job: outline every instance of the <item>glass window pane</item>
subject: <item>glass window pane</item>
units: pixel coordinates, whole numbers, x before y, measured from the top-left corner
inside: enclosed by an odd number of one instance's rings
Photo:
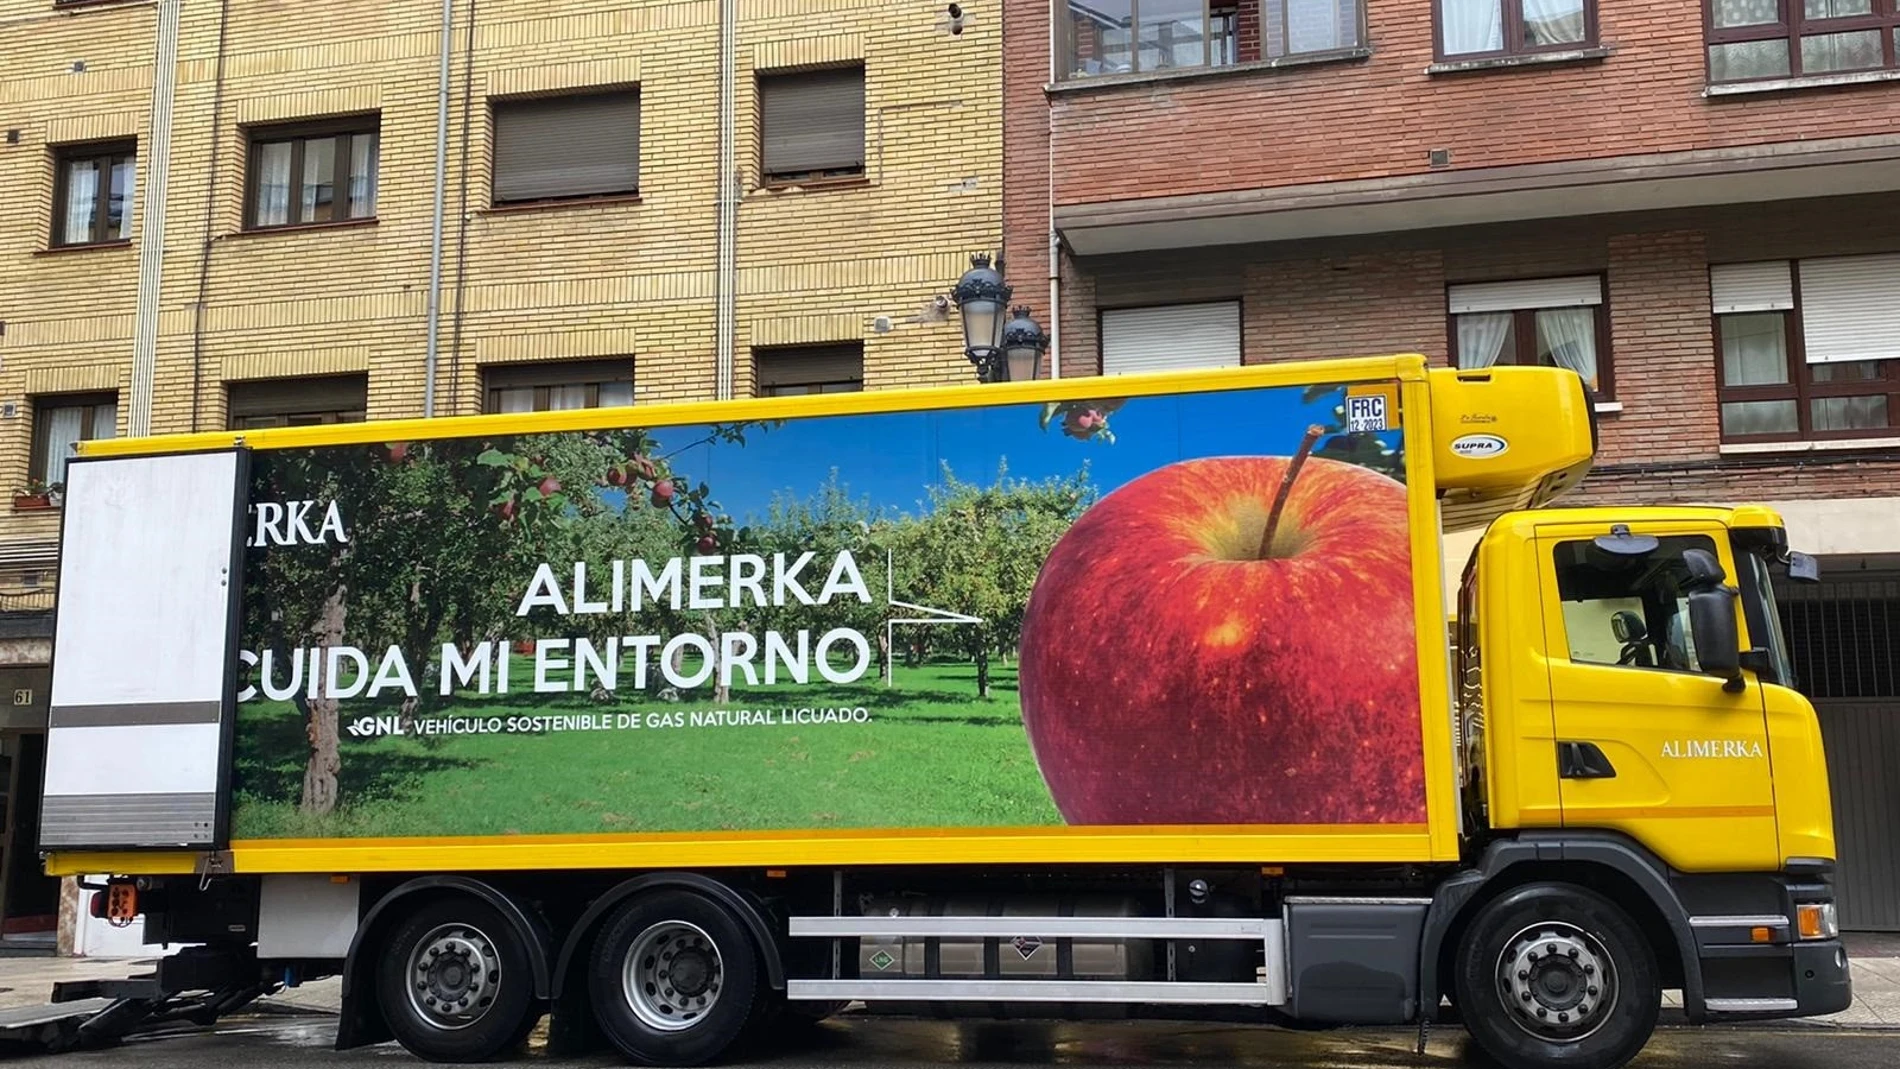
[[[496,411],[502,413],[526,413],[534,411],[534,389],[530,387],[519,387],[497,390]]]
[[[321,138],[304,142],[304,160],[298,222],[332,221],[335,195],[336,138]]]
[[[1271,24],[1268,30],[1270,55],[1276,56],[1337,50],[1356,47],[1359,43],[1359,0],[1284,0],[1285,26],[1279,25],[1280,8],[1274,0],[1266,0]]]
[[[1789,435],[1799,432],[1797,402],[1791,399],[1787,400],[1728,402],[1721,404],[1721,418],[1723,433],[1730,437],[1754,435]]]
[[[1539,365],[1561,367],[1576,371],[1593,391],[1600,389],[1597,349],[1597,312],[1591,307],[1540,310],[1535,314],[1537,351]]]
[[[634,403],[633,390],[633,382],[606,382],[599,385],[599,406],[604,408],[629,406]]]
[[[1532,48],[1581,43],[1587,38],[1583,0],[1522,0],[1524,45]]]
[[[1137,25],[1138,69],[1146,71],[1202,66],[1208,61],[1202,19],[1203,9],[1202,0],[1145,0],[1140,5]]]
[[[1720,320],[1724,385],[1731,386],[1779,385],[1789,383],[1786,324],[1783,313],[1767,313],[1723,316]]]
[[[583,384],[570,384],[548,387],[549,410],[557,411],[583,409],[587,407],[587,386]]]
[[[1714,45],[1710,47],[1710,78],[1716,82],[1723,82],[1788,76],[1791,72],[1788,40],[1784,39],[1767,40]]]
[[[1465,369],[1476,369],[1489,367],[1497,363],[1511,363],[1517,347],[1514,328],[1515,318],[1510,312],[1493,313],[1469,313],[1456,316],[1456,327],[1458,346],[1458,367]]]
[[[1237,8],[1223,5],[1217,0],[1210,5],[1209,18],[1210,53],[1209,64],[1215,66],[1232,65],[1238,61],[1237,50],[1237,38],[1239,15]]]
[[[66,200],[59,239],[61,244],[78,244],[94,241],[94,225],[98,204],[98,169],[93,159],[71,160],[66,163]]]
[[[1448,56],[1499,51],[1503,50],[1502,0],[1438,0],[1444,54]]]
[[[46,484],[63,483],[66,466],[74,444],[82,438],[85,410],[83,406],[63,406],[48,410],[40,426],[45,438],[42,443],[43,465],[39,475]]]
[[[1133,70],[1131,49],[1133,18],[1133,0],[1068,0],[1070,61],[1071,76],[1124,73]]]
[[[1873,0],[1804,0],[1804,17],[1810,20],[1873,14]]]
[[[1866,360],[1809,364],[1810,377],[1815,383],[1876,381],[1883,377],[1882,361]]]
[[[1870,29],[1856,32],[1805,36],[1801,38],[1801,60],[1804,73],[1809,74],[1880,67],[1883,61],[1880,30]]]
[[[351,155],[348,218],[373,218],[376,214],[377,193],[379,174],[379,132],[369,132],[351,137]]]
[[[253,214],[255,224],[261,226],[283,225],[289,222],[289,194],[292,147],[287,141],[262,145],[258,154],[258,174],[254,177],[255,199]]]
[[[1810,416],[1812,428],[1815,432],[1886,429],[1889,425],[1887,411],[1887,398],[1883,395],[1869,396],[1813,398],[1810,403]]]
[[[1718,28],[1724,28],[1770,24],[1777,24],[1780,20],[1778,0],[1714,0],[1714,25]]]
[[[128,155],[117,157],[113,160],[108,205],[107,234],[110,239],[129,240],[132,221],[131,206],[135,183],[135,157]]]

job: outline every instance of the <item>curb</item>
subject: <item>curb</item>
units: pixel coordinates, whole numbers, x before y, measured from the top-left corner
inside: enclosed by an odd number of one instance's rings
[[[1676,1030],[1763,1031],[1791,1031],[1814,1030],[1845,1031],[1900,1032],[1900,1024],[1877,1021],[1856,1022],[1827,1018],[1793,1018],[1778,1020],[1725,1022],[1700,1025],[1691,1024],[1679,1007],[1664,1007],[1659,1017],[1656,1027]]]

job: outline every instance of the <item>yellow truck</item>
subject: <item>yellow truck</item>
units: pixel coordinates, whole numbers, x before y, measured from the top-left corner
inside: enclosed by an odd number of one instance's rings
[[[1694,1023],[1829,1014],[1851,1001],[1829,879],[1835,855],[1826,767],[1814,709],[1793,687],[1770,575],[1814,576],[1773,512],[1757,507],[1549,507],[1585,477],[1597,447],[1593,409],[1576,374],[1548,368],[1447,369],[1407,355],[1172,374],[282,429],[82,443],[67,472],[41,837],[47,872],[81,878],[93,910],[170,949],[150,976],[61,987],[57,1000],[94,1000],[48,1035],[65,1045],[105,1042],[150,1019],[208,1019],[285,985],[341,976],[340,1048],[393,1039],[426,1060],[504,1057],[545,1017],[558,1050],[609,1045],[637,1065],[703,1065],[836,1011],[1183,1016],[1304,1025],[1463,1026],[1509,1069],[1611,1069],[1645,1046],[1669,989]],[[1443,532],[1483,530],[1448,606]]]

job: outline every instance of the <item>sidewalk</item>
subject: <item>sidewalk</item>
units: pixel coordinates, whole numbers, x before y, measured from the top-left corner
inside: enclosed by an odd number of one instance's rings
[[[1855,998],[1853,1007],[1836,1015],[1750,1026],[1789,1027],[1900,1028],[1900,935],[1849,935],[1848,940]],[[0,1010],[37,1005],[47,1002],[54,982],[102,978],[120,978],[151,970],[153,958],[113,959],[49,958],[0,958]],[[340,980],[331,978],[284,991],[255,1003],[258,1010],[265,1012],[311,1014],[335,1014],[340,1005]],[[1665,993],[1665,1010],[1680,1007],[1679,998],[1673,993]],[[1664,1023],[1682,1023],[1679,1014],[1665,1012]]]

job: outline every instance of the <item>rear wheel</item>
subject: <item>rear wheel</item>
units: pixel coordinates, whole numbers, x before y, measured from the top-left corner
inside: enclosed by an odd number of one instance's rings
[[[721,906],[693,892],[666,890],[639,895],[618,909],[603,927],[590,957],[589,992],[601,1030],[626,1057],[637,1064],[657,1066],[699,1066],[718,1060],[743,1036],[759,1005],[758,953],[739,922]]]
[[[1620,1069],[1639,1053],[1653,1032],[1660,1011],[1661,987],[1654,955],[1636,924],[1614,903],[1586,889],[1559,884],[1535,884],[1510,891],[1483,908],[1470,924],[1457,958],[1456,993],[1465,1026],[1485,1052],[1508,1069]]]
[[[422,906],[396,929],[377,968],[377,998],[387,1023],[402,1046],[418,1057],[437,1062],[474,1062],[490,1060],[518,1045],[533,1025],[531,984],[526,951],[510,922],[496,909],[473,898],[455,897]]]

